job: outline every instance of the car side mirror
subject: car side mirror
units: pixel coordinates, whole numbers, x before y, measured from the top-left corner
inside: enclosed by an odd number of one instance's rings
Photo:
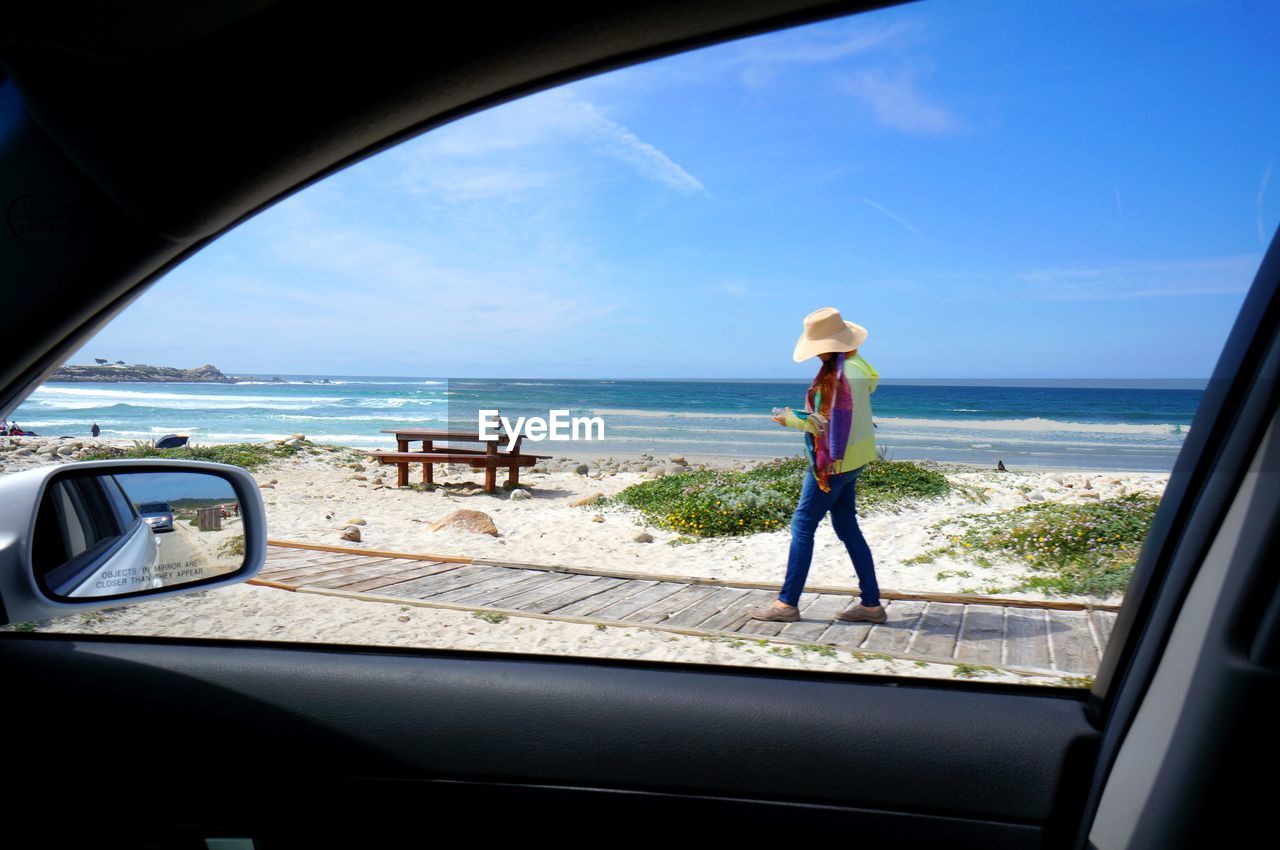
[[[112,460],[46,466],[0,477],[0,604],[3,622],[46,619],[82,610],[209,589],[248,580],[260,571],[266,555],[265,513],[259,488],[247,472],[231,465],[179,460]]]

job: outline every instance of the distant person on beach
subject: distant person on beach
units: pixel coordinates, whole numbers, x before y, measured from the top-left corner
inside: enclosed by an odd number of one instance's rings
[[[95,422],[92,426],[91,431],[91,435],[95,438],[99,437],[101,431],[98,424]]]
[[[888,616],[880,600],[872,553],[856,520],[856,481],[868,462],[876,459],[869,395],[878,385],[879,373],[857,352],[868,336],[866,328],[844,320],[835,308],[823,307],[804,318],[804,329],[792,354],[796,363],[817,355],[823,362],[806,395],[806,411],[798,413],[789,408],[776,408],[772,419],[782,425],[805,431],[809,465],[791,524],[791,541],[785,581],[778,598],[768,605],[750,610],[753,619],[792,622],[800,620],[798,604],[810,568],[817,525],[830,510],[832,526],[848,552],[859,581],[861,602],[835,615],[838,619],[853,622],[884,623]]]

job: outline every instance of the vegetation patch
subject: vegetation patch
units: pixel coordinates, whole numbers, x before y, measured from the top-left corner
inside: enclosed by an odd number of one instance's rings
[[[491,623],[496,624],[502,623],[508,619],[508,615],[500,612],[484,611],[474,611],[473,616]]]
[[[932,530],[941,533],[943,528],[954,523],[960,526],[960,533],[951,535],[948,543],[908,560],[919,563],[942,554],[990,565],[989,555],[1000,555],[1015,559],[1032,571],[1010,590],[1038,590],[1052,594],[1084,594],[1102,597],[1124,593],[1159,503],[1159,497],[1133,492],[1113,499],[1078,504],[1034,503],[1003,512],[967,515],[935,524]]]
[[[1085,675],[1079,676],[1066,676],[1060,677],[1059,681],[1061,685],[1069,687],[1091,689],[1094,683],[1094,677]]]
[[[217,550],[216,554],[220,557],[228,558],[235,557],[242,557],[245,553],[245,540],[243,534],[238,534],[222,543]]]
[[[85,455],[84,460],[137,459],[171,459],[205,461],[235,465],[251,471],[276,459],[294,456],[300,451],[298,447],[280,443],[230,444],[199,446],[188,446],[172,449],[159,449],[143,442],[136,442],[130,447],[103,447]],[[302,446],[311,446],[308,442]]]
[[[744,535],[788,528],[809,467],[806,458],[795,457],[775,461],[745,472],[702,470],[676,473],[630,486],[614,496],[595,503],[592,508],[608,504],[626,505],[640,510],[648,524],[678,532],[689,538]],[[945,476],[907,461],[874,460],[866,466],[857,483],[858,512],[892,509],[907,501],[946,495],[950,486]]]

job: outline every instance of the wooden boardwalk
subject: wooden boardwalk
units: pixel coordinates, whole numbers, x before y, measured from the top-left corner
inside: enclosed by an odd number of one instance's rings
[[[780,585],[668,576],[644,576],[626,572],[315,546],[271,540],[266,563],[254,583],[296,591],[452,609],[502,612],[512,615],[616,626],[642,627],[683,633],[797,644],[825,644],[838,649],[947,664],[968,663],[1039,675],[1094,675],[1116,616],[1115,607],[941,594],[881,592],[889,619],[885,624],[847,623],[833,619],[836,613],[857,600],[849,589],[812,587],[800,597],[801,621],[786,623],[751,620],[746,612],[775,598]]]

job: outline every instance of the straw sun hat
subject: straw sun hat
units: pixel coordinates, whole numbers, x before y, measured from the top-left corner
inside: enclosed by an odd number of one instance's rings
[[[847,352],[856,349],[867,339],[868,333],[865,328],[855,323],[843,320],[838,310],[831,307],[824,307],[809,313],[804,320],[804,330],[797,341],[793,355],[794,362],[799,362],[819,354],[829,352]]]

